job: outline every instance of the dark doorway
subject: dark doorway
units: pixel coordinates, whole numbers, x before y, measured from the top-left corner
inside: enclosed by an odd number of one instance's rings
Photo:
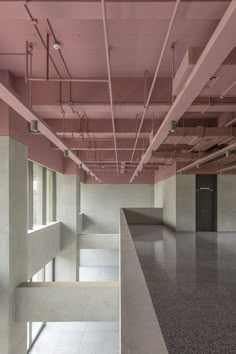
[[[196,231],[217,231],[217,175],[196,175]]]

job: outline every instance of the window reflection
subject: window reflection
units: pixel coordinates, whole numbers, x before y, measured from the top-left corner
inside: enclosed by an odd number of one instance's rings
[[[33,227],[38,226],[43,224],[42,216],[43,210],[43,167],[37,164],[33,164]]]

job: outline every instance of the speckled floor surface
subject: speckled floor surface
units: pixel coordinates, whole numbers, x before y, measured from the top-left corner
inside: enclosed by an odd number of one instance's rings
[[[140,226],[132,225],[130,228],[139,258],[147,283],[167,347],[170,354],[190,354],[194,353],[201,354],[225,354],[236,353],[236,233],[175,233],[160,226]]]

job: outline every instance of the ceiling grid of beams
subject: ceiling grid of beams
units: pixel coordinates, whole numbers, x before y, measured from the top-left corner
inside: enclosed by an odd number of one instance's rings
[[[84,2],[77,0],[66,2],[33,0],[26,4],[18,1],[0,1],[0,31],[7,34],[7,40],[0,35],[0,70],[10,72],[14,78],[14,91],[0,81],[0,97],[28,121],[37,120],[40,133],[50,140],[52,150],[68,151],[70,159],[98,182],[110,175],[110,183],[119,183],[119,179],[128,183],[143,181],[150,182],[159,171],[167,170],[176,165],[179,173],[196,173],[196,166],[201,165],[201,174],[210,170],[216,173],[236,173],[236,163],[233,152],[236,148],[236,55],[234,34],[236,29],[236,0],[202,1],[137,1],[116,2],[108,0]],[[175,42],[174,76],[171,47]],[[32,110],[28,105],[30,96],[32,101]],[[54,50],[54,44],[59,44],[59,50]],[[25,54],[25,42],[29,45]],[[29,67],[32,59],[32,73]]]

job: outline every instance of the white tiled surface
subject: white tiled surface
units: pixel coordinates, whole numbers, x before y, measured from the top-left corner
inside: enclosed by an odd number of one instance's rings
[[[103,323],[95,322],[80,323],[82,322],[74,323],[48,323],[37,341],[29,354],[119,354],[119,337],[118,330],[119,326],[118,323]]]

